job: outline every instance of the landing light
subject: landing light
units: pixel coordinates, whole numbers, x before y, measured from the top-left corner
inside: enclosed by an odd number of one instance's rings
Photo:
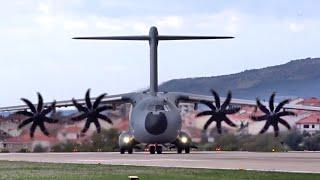
[[[182,137],[181,138],[181,142],[185,144],[186,142],[187,144],[188,138],[184,136]]]
[[[126,144],[130,142],[130,137],[127,136],[123,138],[124,143],[126,143]]]

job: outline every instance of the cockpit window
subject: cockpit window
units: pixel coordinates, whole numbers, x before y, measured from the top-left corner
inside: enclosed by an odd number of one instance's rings
[[[165,110],[163,105],[155,105],[155,110],[158,111]]]
[[[158,104],[154,105],[150,105],[148,108],[148,110],[153,111],[168,111],[171,109],[167,106],[169,105],[164,104],[166,105],[161,104]]]

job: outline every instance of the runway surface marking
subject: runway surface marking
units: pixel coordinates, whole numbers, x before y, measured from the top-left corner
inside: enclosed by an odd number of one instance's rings
[[[172,152],[168,152],[161,154],[154,154],[152,155],[148,153],[142,152],[131,154],[121,154],[117,152],[106,153],[102,152],[96,153],[94,152],[90,153],[8,153],[0,154],[0,160],[19,161],[42,162],[65,163],[103,164],[120,165],[151,166],[172,167],[195,168],[222,169],[237,169],[250,170],[269,171],[292,172],[320,173],[320,152],[295,152],[281,153],[277,152],[269,153],[247,152],[193,152],[190,154],[176,154]]]

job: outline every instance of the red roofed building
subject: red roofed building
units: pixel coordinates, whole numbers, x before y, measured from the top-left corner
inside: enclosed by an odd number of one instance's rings
[[[313,134],[317,131],[320,131],[320,115],[319,113],[315,113],[300,120],[296,123],[297,128],[301,133],[306,132],[311,133],[309,134]]]
[[[61,141],[65,142],[66,141],[79,141],[80,139],[80,135],[82,128],[76,125],[67,125],[65,126],[61,129],[58,131],[57,136],[58,140]]]
[[[312,106],[320,106],[320,99],[313,97],[312,98],[306,99],[298,103],[298,104]]]
[[[114,122],[114,124],[113,128],[117,129],[119,132],[126,131],[129,129],[129,119],[127,118],[122,118]]]
[[[23,150],[21,149],[26,149],[29,151],[33,151],[33,150],[37,145],[41,145],[41,147],[46,148],[49,152],[50,150],[52,145],[53,145],[59,142],[58,141],[56,137],[51,136],[49,137],[44,135],[40,132],[35,132],[34,137],[35,138],[31,139],[28,133],[23,134],[23,135],[6,139],[2,142],[0,142],[1,143],[0,147],[2,147],[2,148],[10,151],[11,152],[17,152]]]

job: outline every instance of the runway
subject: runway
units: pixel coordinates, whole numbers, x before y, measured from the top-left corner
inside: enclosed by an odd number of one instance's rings
[[[97,153],[94,152],[90,153],[16,153],[0,154],[0,160],[19,161],[42,162],[65,163],[106,164],[119,165],[155,166],[168,167],[200,168],[217,169],[239,169],[248,170],[271,171],[291,172],[312,173],[320,173],[320,152],[289,152],[283,153],[275,152],[269,153],[247,152],[193,152],[190,154],[177,154],[170,152],[152,155],[148,153],[142,152],[131,154],[125,154],[123,155],[117,152],[105,152]]]

